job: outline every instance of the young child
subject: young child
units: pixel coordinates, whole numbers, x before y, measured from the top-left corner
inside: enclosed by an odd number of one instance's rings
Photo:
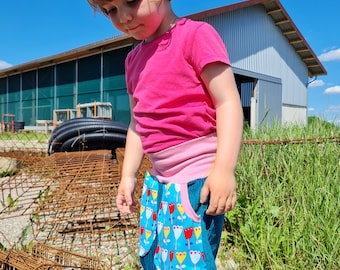
[[[117,205],[120,213],[131,213],[137,209],[133,198],[136,182],[136,176],[144,154],[148,154],[154,167],[145,176],[140,212],[140,258],[144,269],[216,269],[215,260],[223,227],[224,215],[234,207],[236,200],[236,183],[234,173],[241,143],[243,115],[238,92],[225,47],[217,32],[208,24],[203,22],[195,22],[185,18],[179,18],[174,14],[169,0],[88,0],[91,6],[107,15],[117,29],[141,41],[129,54],[126,60],[126,80],[132,115],[127,137],[122,175],[117,196]]]

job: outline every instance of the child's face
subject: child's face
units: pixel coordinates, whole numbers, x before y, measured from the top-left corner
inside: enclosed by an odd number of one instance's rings
[[[168,27],[163,25],[164,18],[170,10],[170,6],[167,1],[161,0],[109,0],[102,5],[102,9],[108,16],[116,28],[121,31],[132,36],[137,40],[152,39],[162,33],[164,27]]]

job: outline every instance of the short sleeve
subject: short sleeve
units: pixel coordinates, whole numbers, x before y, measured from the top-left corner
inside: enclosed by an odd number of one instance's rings
[[[187,49],[188,56],[190,62],[198,74],[202,74],[201,73],[204,67],[208,64],[216,62],[221,62],[230,65],[230,63],[226,47],[220,36],[214,28],[208,23],[200,22],[198,27],[195,27],[190,36],[187,43],[188,44]]]

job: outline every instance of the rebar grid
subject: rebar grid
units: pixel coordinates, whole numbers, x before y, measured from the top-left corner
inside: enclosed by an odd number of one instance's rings
[[[10,269],[5,266],[11,266],[16,268],[14,269],[29,269],[50,270],[77,269],[100,269],[100,261],[97,261],[92,258],[86,256],[82,256],[75,253],[66,251],[58,248],[51,247],[41,243],[37,243],[32,249],[32,253],[28,254],[28,253],[21,250],[12,250],[9,252],[7,252],[0,250],[0,265],[1,269]]]
[[[12,250],[11,252],[7,252],[0,250],[0,269],[11,269],[7,266],[15,267],[15,269],[42,269],[40,270],[49,269],[63,269],[59,263],[59,268],[57,264],[58,263],[53,263],[46,260],[46,261],[42,259],[37,260],[37,257],[30,255],[23,251],[17,250]]]
[[[121,217],[115,205],[115,195],[117,191],[119,176],[118,166],[111,158],[111,151],[102,150],[100,151],[95,151],[71,153],[57,153],[51,156],[52,161],[58,168],[58,174],[47,188],[49,189],[47,197],[43,199],[36,211],[32,213],[36,220],[35,225],[36,235],[40,238],[47,239],[50,244],[54,244],[75,250],[79,248],[97,247],[104,244],[102,242],[111,242],[112,238],[111,233],[119,231],[128,231],[136,229],[138,224],[138,219],[137,215],[133,215]],[[126,233],[124,237],[128,238],[130,234]],[[47,236],[44,232],[48,232]]]
[[[3,178],[0,184],[0,199],[3,203],[0,209],[0,221],[18,218],[26,215],[32,226],[33,242],[38,243],[43,243],[51,247],[63,249],[66,253],[72,251],[84,256],[90,256],[98,260],[103,260],[109,258],[120,258],[119,263],[136,249],[138,240],[138,214],[127,215],[121,216],[116,208],[115,197],[120,177],[120,168],[124,153],[122,149],[116,154],[119,161],[112,159],[112,152],[108,150],[64,153],[56,153],[47,157],[22,158],[25,165],[21,168],[20,173],[10,177]],[[142,180],[139,176],[136,198],[140,196]],[[1,234],[6,236],[6,231]],[[12,154],[10,158],[16,158]]]

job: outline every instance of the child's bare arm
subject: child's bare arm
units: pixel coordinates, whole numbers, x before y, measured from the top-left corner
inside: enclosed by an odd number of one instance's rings
[[[142,146],[139,134],[135,131],[135,122],[132,115],[131,120],[128,131],[125,149],[124,160],[122,170],[122,174],[121,181],[119,185],[118,190],[116,201],[117,205],[119,211],[123,213],[131,213],[136,211],[136,204],[133,199],[133,194],[135,190],[136,184],[136,176],[142,161],[143,155]],[[130,97],[130,104],[131,112],[133,111],[134,101]]]
[[[205,184],[201,192],[201,203],[205,202],[210,194],[209,206],[206,213],[212,215],[222,214],[232,209],[236,202],[236,183],[234,173],[236,166],[242,137],[243,121],[243,113],[240,99],[231,67],[222,63],[217,63],[208,64],[203,70],[202,78],[212,98],[216,108],[217,128],[217,147],[216,158],[210,170]]]

